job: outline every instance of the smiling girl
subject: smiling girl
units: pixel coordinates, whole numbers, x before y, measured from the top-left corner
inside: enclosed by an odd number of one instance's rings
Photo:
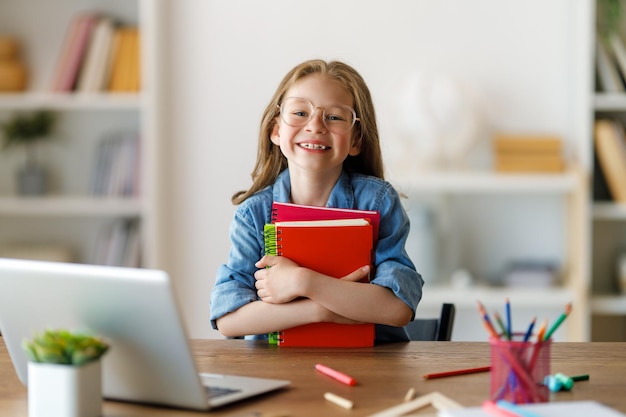
[[[409,228],[409,222],[397,192],[384,178],[382,157],[374,108],[369,90],[362,77],[351,66],[335,61],[311,60],[296,66],[282,80],[264,113],[260,131],[257,159],[252,175],[253,183],[249,190],[236,193],[231,200],[237,207],[230,228],[231,247],[226,264],[220,266],[211,296],[211,324],[225,336],[261,335],[312,322],[360,323],[364,322],[401,326],[412,320],[421,297],[423,281],[404,250]],[[373,260],[373,273],[369,283],[357,282],[370,274],[370,266],[364,266],[339,280],[300,266],[284,256],[264,256],[263,226],[271,221],[271,201],[288,202],[296,204],[379,211],[380,215],[379,235]]]

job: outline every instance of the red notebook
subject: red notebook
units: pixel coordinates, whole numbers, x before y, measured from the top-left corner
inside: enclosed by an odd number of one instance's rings
[[[336,278],[342,277],[365,265],[371,264],[371,254],[373,246],[373,235],[372,226],[366,218],[319,221],[281,222],[265,225],[265,247],[268,254],[287,257],[300,265]],[[278,346],[330,347],[364,347],[373,346],[375,334],[374,323],[361,324],[313,323],[284,330],[278,333]]]
[[[369,220],[372,225],[373,235],[373,243],[377,242],[380,219],[380,215],[378,211],[351,209],[310,206],[278,202],[274,201],[272,204],[272,222],[313,220],[327,220],[340,219],[365,218]]]

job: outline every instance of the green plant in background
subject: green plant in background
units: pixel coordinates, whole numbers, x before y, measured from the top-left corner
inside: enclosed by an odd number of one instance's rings
[[[622,19],[622,11],[621,0],[597,0],[597,12],[596,21],[598,33],[603,39],[606,42],[609,36],[613,33],[619,33],[619,29]]]
[[[34,335],[33,339],[24,341],[22,346],[29,360],[33,362],[70,365],[75,366],[79,366],[98,359],[109,349],[109,345],[100,338],[95,336],[83,333],[74,333],[67,330],[47,330],[43,333]]]
[[[0,125],[0,131],[2,132],[3,148],[6,149],[18,146],[24,146],[26,150],[26,164],[36,164],[36,152],[35,147],[36,143],[49,139],[54,128],[56,120],[55,114],[49,111],[43,110],[39,110],[30,114],[24,113],[17,114],[4,123]]]

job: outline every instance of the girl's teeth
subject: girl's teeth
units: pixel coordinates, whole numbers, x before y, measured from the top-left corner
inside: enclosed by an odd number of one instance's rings
[[[305,144],[300,144],[300,146],[307,149],[316,150],[323,150],[327,149],[327,147],[323,145],[319,145],[315,144],[303,143]]]

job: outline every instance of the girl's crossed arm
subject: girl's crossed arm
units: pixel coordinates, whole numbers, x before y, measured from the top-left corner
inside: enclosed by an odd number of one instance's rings
[[[278,304],[287,303],[299,297],[304,297],[316,302],[321,306],[342,317],[359,322],[368,322],[399,326],[403,326],[411,320],[412,310],[390,290],[381,286],[357,282],[368,275],[370,269],[368,265],[340,279],[333,278],[306,268],[300,267],[295,263],[284,257],[265,256],[255,265],[261,269],[255,273],[257,293],[263,302]]]

